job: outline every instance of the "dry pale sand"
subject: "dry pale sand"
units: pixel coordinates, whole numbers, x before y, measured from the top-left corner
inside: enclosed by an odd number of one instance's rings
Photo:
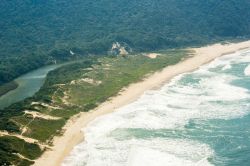
[[[43,166],[47,165],[52,166],[56,166],[60,165],[65,157],[70,153],[74,146],[84,140],[84,136],[81,130],[84,127],[98,116],[112,112],[118,108],[123,106],[134,101],[146,91],[152,89],[157,88],[168,81],[175,76],[179,74],[192,71],[220,56],[237,51],[238,50],[248,48],[250,47],[250,41],[242,42],[241,43],[229,44],[224,45],[218,44],[208,46],[200,48],[193,48],[195,55],[175,65],[164,68],[162,71],[157,72],[146,78],[142,81],[137,83],[132,84],[128,87],[120,92],[118,96],[113,97],[111,100],[107,101],[94,110],[88,113],[82,113],[72,118],[67,124],[64,128],[65,130],[63,136],[58,137],[54,138],[53,142],[54,146],[49,150],[46,151],[35,163],[36,166]]]
[[[161,54],[154,53],[151,53],[144,55],[152,59],[158,58],[156,57],[160,55]]]

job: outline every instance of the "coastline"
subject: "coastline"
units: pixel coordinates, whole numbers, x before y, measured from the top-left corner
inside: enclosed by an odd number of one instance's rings
[[[166,67],[160,71],[153,74],[142,81],[137,83],[132,84],[126,88],[121,91],[118,96],[113,97],[109,100],[105,102],[92,111],[87,113],[81,113],[75,116],[69,120],[63,130],[66,130],[62,136],[55,137],[53,141],[54,146],[49,150],[48,150],[36,161],[34,165],[38,166],[49,165],[57,166],[61,164],[63,160],[71,151],[77,144],[84,140],[84,133],[81,132],[81,129],[86,126],[89,122],[93,120],[97,117],[114,111],[118,108],[132,102],[137,99],[146,91],[152,89],[156,89],[160,87],[168,81],[174,77],[178,75],[183,73],[190,72],[211,61],[218,57],[235,52],[239,50],[245,49],[250,47],[250,40],[245,42],[224,45],[216,44],[204,47],[190,49],[195,51],[195,55],[184,60],[175,65]]]

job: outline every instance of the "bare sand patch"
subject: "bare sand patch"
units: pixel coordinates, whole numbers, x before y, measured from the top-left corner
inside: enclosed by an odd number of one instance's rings
[[[49,120],[57,120],[62,119],[60,117],[56,117],[44,114],[34,111],[25,110],[24,113],[30,115],[34,118],[39,118]]]
[[[146,54],[144,55],[152,59],[158,58],[156,57],[160,55],[161,54],[153,53],[148,53],[150,54]]]

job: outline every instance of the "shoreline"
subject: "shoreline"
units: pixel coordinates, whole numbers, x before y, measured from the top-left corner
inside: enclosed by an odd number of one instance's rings
[[[4,84],[0,86],[0,97],[1,97],[13,90],[17,89],[19,85],[15,80]]]
[[[35,161],[35,166],[39,166],[50,165],[57,166],[61,165],[65,157],[67,157],[75,146],[84,140],[84,134],[81,130],[90,122],[99,116],[110,113],[121,107],[130,103],[134,101],[140,97],[145,91],[153,89],[157,89],[177,75],[188,72],[194,71],[202,65],[206,64],[210,62],[218,57],[238,51],[243,49],[250,48],[250,41],[246,41],[244,42],[228,44],[216,44],[203,47],[199,48],[194,48],[188,49],[196,51],[194,55],[185,59],[185,60],[180,62],[175,65],[169,66],[147,77],[143,80],[139,82],[134,83],[123,89],[118,95],[113,97],[99,106],[95,109],[87,113],[81,113],[71,118],[63,128],[65,131],[62,136],[56,136],[53,140],[53,144],[54,146],[50,149],[45,151],[43,155]]]

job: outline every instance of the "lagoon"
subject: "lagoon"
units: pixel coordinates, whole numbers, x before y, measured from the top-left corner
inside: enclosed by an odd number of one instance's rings
[[[63,65],[68,64],[66,63],[61,63],[63,64],[58,64],[50,65],[34,70],[30,72],[15,79],[15,83],[16,81],[18,83],[18,87],[15,89],[5,94],[0,97],[0,109],[2,109],[11,105],[12,104],[23,100],[34,95],[40,88],[43,84],[45,80],[48,73],[53,70],[62,66]]]

